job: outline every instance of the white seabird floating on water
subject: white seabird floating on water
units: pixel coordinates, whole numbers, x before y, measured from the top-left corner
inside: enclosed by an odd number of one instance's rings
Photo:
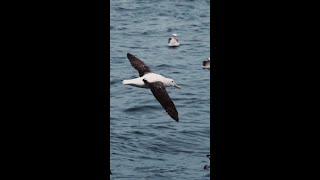
[[[167,92],[165,88],[165,87],[172,86],[177,88],[180,89],[180,87],[175,83],[173,79],[167,78],[159,74],[152,72],[150,68],[142,61],[129,53],[128,52],[127,56],[132,66],[137,70],[138,70],[140,77],[128,80],[124,80],[121,82],[125,85],[129,85],[141,88],[150,88],[150,89],[155,97],[170,116],[173,119],[178,122],[179,120],[178,113],[174,104]]]
[[[171,36],[168,40],[168,46],[171,47],[176,47],[180,45],[179,41],[177,37],[178,35],[176,34],[172,34],[172,38]]]

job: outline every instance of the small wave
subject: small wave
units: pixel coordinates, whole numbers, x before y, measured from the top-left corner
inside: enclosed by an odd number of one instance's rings
[[[117,84],[121,84],[122,82],[122,80],[118,79],[114,80],[112,80],[110,81],[110,85]]]
[[[125,109],[124,112],[130,112],[143,111],[152,110],[156,110],[161,108],[160,106],[150,105],[147,105],[143,106],[136,106],[129,108]]]
[[[201,14],[200,17],[208,17],[208,14]]]
[[[115,10],[120,11],[128,11],[133,10],[128,8],[122,7],[116,7]]]
[[[158,16],[168,16],[167,13],[159,13]]]
[[[163,69],[164,68],[171,68],[172,66],[168,64],[159,64],[161,65],[157,65],[155,68]]]

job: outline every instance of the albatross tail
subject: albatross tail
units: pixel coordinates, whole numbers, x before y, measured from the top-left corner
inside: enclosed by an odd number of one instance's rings
[[[142,88],[146,88],[149,87],[145,85],[144,82],[138,79],[132,79],[128,80],[124,80],[123,79],[122,84],[127,85],[129,85]]]
[[[122,84],[126,85],[130,85],[130,80],[124,80],[123,79]]]

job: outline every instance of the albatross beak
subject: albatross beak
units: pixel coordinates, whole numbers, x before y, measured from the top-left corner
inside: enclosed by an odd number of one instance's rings
[[[178,89],[180,90],[182,88],[176,84],[173,85],[173,86]]]

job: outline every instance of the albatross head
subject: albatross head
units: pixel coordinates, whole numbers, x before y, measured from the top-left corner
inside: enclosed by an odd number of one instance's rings
[[[172,86],[178,89],[181,89],[181,87],[176,84],[173,79],[167,78],[165,82],[166,85],[168,86]]]

